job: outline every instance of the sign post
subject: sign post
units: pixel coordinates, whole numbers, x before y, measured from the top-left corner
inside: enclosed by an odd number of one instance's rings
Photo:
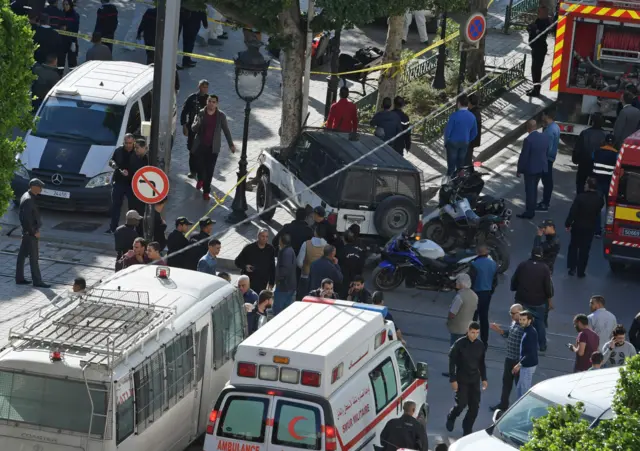
[[[460,61],[458,87],[458,92],[461,92],[465,77],[466,67],[467,52],[471,50],[478,49],[480,43],[486,32],[487,25],[485,16],[479,12],[471,13],[465,24],[461,33],[465,41],[460,43]]]
[[[138,170],[132,177],[132,190],[137,199],[146,204],[145,220],[148,225],[153,223],[153,205],[162,201],[167,197],[169,190],[169,180],[167,175],[162,169],[152,166],[145,166]],[[153,239],[153,230],[149,228],[145,230],[145,238],[149,241]]]

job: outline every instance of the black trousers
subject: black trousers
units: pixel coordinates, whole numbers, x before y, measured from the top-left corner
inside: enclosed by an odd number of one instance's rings
[[[518,359],[505,358],[503,371],[502,382],[502,388],[501,397],[500,401],[499,406],[501,410],[506,410],[509,406],[509,400],[513,385],[517,385],[519,378],[519,372],[515,376],[512,372],[514,366],[518,363]]]
[[[595,223],[593,228],[571,228],[571,238],[568,250],[567,261],[568,270],[577,270],[577,275],[584,275],[586,270],[589,254],[593,239],[595,230]]]
[[[115,59],[113,56],[113,43],[107,42],[102,42],[111,50],[112,54],[112,59],[115,60]],[[114,35],[104,35],[103,33],[102,38],[110,39],[112,40],[114,39]]]
[[[473,155],[475,148],[474,146],[469,145],[467,152],[465,156],[465,163],[464,161],[465,166],[471,166],[473,163]]]
[[[190,129],[191,124],[187,124],[188,129],[187,142],[187,149],[190,151],[189,156],[189,172],[197,175],[199,171],[199,163],[197,155],[191,151],[195,135]]]
[[[211,191],[211,184],[214,172],[218,157],[219,153],[212,153],[211,149],[202,150],[201,148],[199,156],[198,179],[203,181],[203,193],[209,194]]]
[[[531,69],[531,77],[534,84],[534,90],[539,92],[541,87],[542,69],[546,55],[547,51],[547,47],[545,46],[541,48],[532,49],[531,58],[532,56]]]
[[[458,390],[455,395],[455,404],[448,414],[449,419],[454,420],[459,416],[466,407],[468,409],[462,424],[464,434],[466,435],[471,433],[475,421],[478,414],[481,395],[480,380],[470,383],[466,383],[458,382]]]
[[[485,350],[488,346],[489,330],[489,321],[488,317],[489,313],[490,303],[492,295],[490,291],[480,291],[476,293],[478,299],[478,303],[476,312],[474,314],[473,320],[477,322],[479,318],[480,326],[480,334],[481,340],[485,346]]]
[[[154,63],[155,55],[153,50],[146,50],[146,64],[149,65]],[[146,43],[145,43],[145,45],[151,45]]]
[[[586,168],[582,168],[578,167],[576,174],[576,194],[580,194],[584,192],[584,186],[588,177],[590,177],[592,172],[592,167]]]
[[[35,236],[29,235],[23,235],[17,258],[15,277],[16,283],[25,280],[24,273],[24,266],[27,255],[28,256],[31,270],[32,280],[33,284],[38,284],[42,283],[42,278],[39,266],[39,240]]]
[[[183,45],[183,52],[188,53],[193,53],[196,41],[196,38],[199,31],[201,22],[199,15],[188,11],[181,10],[179,28],[182,33]],[[183,56],[183,65],[187,62],[191,61],[191,58],[187,56]]]

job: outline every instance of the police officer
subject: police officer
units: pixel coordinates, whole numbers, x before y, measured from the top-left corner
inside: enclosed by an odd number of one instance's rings
[[[530,24],[527,28],[529,35],[529,41],[531,48],[532,61],[531,66],[531,73],[532,81],[534,86],[531,90],[527,91],[527,95],[532,96],[539,96],[541,87],[542,69],[548,48],[546,40],[547,36],[547,32],[543,32],[551,26],[551,21],[548,16],[548,11],[546,7],[542,6],[538,8],[538,16],[534,23]]]
[[[101,7],[98,9],[95,23],[94,32],[100,32],[102,37],[103,38],[114,39],[115,34],[118,24],[118,11],[115,5],[110,4],[110,0],[101,0]],[[104,44],[109,47],[113,55],[113,44],[105,42]]]
[[[192,235],[189,240],[189,244],[200,243],[196,246],[194,246],[190,252],[189,267],[188,269],[196,270],[198,262],[202,256],[204,256],[208,251],[208,239],[210,238],[214,224],[217,222],[208,217],[204,217],[199,220],[199,226],[200,230],[199,233]]]
[[[399,449],[406,449],[422,451],[428,451],[428,438],[426,432],[425,425],[420,423],[414,416],[417,404],[413,401],[405,401],[403,405],[403,416],[389,420],[382,431],[380,437],[380,441],[381,445],[385,451],[396,451]]]
[[[24,265],[26,257],[29,256],[29,260],[34,287],[48,288],[51,286],[43,282],[38,263],[39,253],[38,247],[42,222],[35,198],[41,193],[44,183],[40,180],[36,178],[29,181],[29,190],[23,194],[20,200],[19,211],[19,217],[22,229],[22,238],[20,248],[17,257],[15,279],[17,285],[25,285],[32,282],[24,278]]]
[[[185,234],[193,224],[189,219],[184,216],[179,216],[175,222],[175,229],[168,235],[167,240],[168,256],[169,254],[168,264],[169,266],[178,268],[189,269],[189,251],[183,252],[175,256],[170,255],[183,249],[189,245],[189,241],[186,237]]]
[[[576,192],[579,194],[584,191],[584,185],[588,177],[591,176],[593,170],[594,154],[600,147],[605,140],[606,134],[603,129],[604,122],[604,118],[602,114],[598,112],[592,115],[592,126],[580,133],[572,153],[572,162],[578,165],[578,169],[576,175]]]
[[[125,224],[118,227],[114,232],[114,238],[115,248],[117,255],[117,261],[119,261],[125,253],[133,248],[134,240],[140,236],[138,229],[140,223],[143,218],[137,211],[132,209],[128,211],[125,216]]]
[[[555,224],[552,219],[545,219],[538,227],[537,233],[534,239],[533,248],[541,248],[543,253],[542,257],[542,261],[547,264],[552,275],[553,274],[554,266],[557,256],[560,250],[560,241],[557,235]]]
[[[61,37],[50,24],[50,19],[48,14],[43,13],[40,17],[39,22],[41,23],[36,28],[34,32],[33,41],[38,47],[35,51],[34,58],[37,63],[46,64],[50,55],[56,55],[56,59],[59,52],[63,45],[62,39]],[[56,62],[58,68],[58,62]]]
[[[606,201],[612,176],[615,169],[618,156],[618,151],[614,146],[615,139],[613,134],[608,134],[603,143],[594,153],[593,160],[593,175],[597,182],[597,191],[603,196],[603,200]],[[595,237],[600,238],[602,233],[601,224],[601,214],[599,214],[597,220]]]
[[[187,138],[187,147],[189,151],[189,171],[188,178],[197,179],[198,169],[198,159],[196,153],[196,149],[192,149],[195,134],[191,128],[198,112],[207,106],[209,82],[205,79],[201,79],[198,84],[198,91],[188,96],[183,105],[180,120],[183,129],[183,133]]]
[[[571,232],[571,240],[569,246],[567,257],[567,263],[570,276],[577,274],[580,279],[586,276],[585,272],[591,246],[595,231],[597,219],[604,205],[603,196],[597,190],[597,182],[595,178],[589,177],[586,182],[585,187],[585,191],[577,196],[572,205],[565,222],[566,229]]]
[[[48,5],[44,8],[43,12],[49,16],[49,22],[50,26],[54,29],[60,29],[64,24],[64,14],[62,10],[58,6],[58,0],[48,0]]]

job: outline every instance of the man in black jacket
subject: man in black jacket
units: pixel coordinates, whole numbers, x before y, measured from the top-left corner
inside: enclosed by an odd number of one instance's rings
[[[537,233],[534,239],[533,248],[540,247],[543,253],[542,260],[549,268],[551,274],[553,274],[555,262],[561,248],[560,241],[557,235],[555,224],[552,219],[545,219],[538,227]]]
[[[202,256],[204,256],[208,251],[208,240],[211,236],[213,225],[217,222],[209,217],[204,217],[199,220],[199,225],[200,231],[196,234],[192,235],[189,239],[189,244],[199,243],[199,246],[194,246],[191,250],[186,253],[189,255],[189,265],[188,269],[196,270],[198,262]]]
[[[538,10],[538,16],[534,23],[530,24],[527,28],[529,35],[529,41],[531,49],[532,60],[531,65],[531,76],[534,87],[526,93],[530,96],[540,96],[542,69],[547,52],[547,39],[548,31],[544,32],[552,24],[548,14],[548,9],[544,6],[540,6]]]
[[[168,256],[183,249],[189,245],[189,241],[186,237],[185,234],[193,224],[189,219],[183,216],[179,216],[175,222],[175,229],[168,235],[167,240]],[[190,269],[189,258],[189,252],[188,250],[168,259],[168,266],[186,269]]]
[[[151,47],[155,47],[156,35],[156,31],[157,7],[150,7],[144,13],[138,28],[137,31],[137,40],[143,39],[145,45]],[[154,63],[154,50],[146,50],[147,60],[146,62],[148,65]]]
[[[515,300],[534,315],[534,326],[538,333],[538,340],[540,352],[545,352],[547,347],[545,322],[544,320],[547,309],[553,309],[553,287],[551,279],[551,273],[548,266],[543,261],[543,252],[541,248],[537,247],[532,250],[530,259],[520,263],[513,275],[511,281],[511,291],[515,291]]]
[[[425,425],[420,423],[414,416],[417,404],[413,401],[405,401],[403,405],[403,416],[389,420],[383,429],[380,436],[380,443],[385,451],[396,451],[400,449],[404,449],[422,451],[428,451],[428,438],[426,432]]]
[[[101,7],[98,9],[95,23],[94,32],[100,32],[103,38],[114,39],[115,34],[118,24],[118,11],[115,5],[110,4],[110,0],[101,0]],[[113,53],[113,44],[104,42],[110,49]]]
[[[114,171],[112,179],[112,188],[111,195],[112,205],[110,226],[105,233],[112,234],[118,226],[123,200],[126,196],[128,203],[128,208],[132,209],[135,202],[131,185],[131,181],[133,174],[130,170],[131,158],[135,144],[135,135],[127,133],[124,138],[123,145],[116,148],[110,161],[109,165]]]
[[[147,143],[146,143],[145,139],[140,138],[135,141],[134,151],[130,153],[129,170],[129,174],[132,178],[138,170],[146,166],[150,166]],[[132,194],[130,208],[136,209],[143,216],[145,212],[145,204],[134,196]]]
[[[29,183],[29,190],[23,194],[20,200],[19,211],[19,217],[22,230],[22,239],[16,262],[16,267],[15,280],[17,285],[25,285],[32,282],[24,278],[24,263],[28,255],[34,287],[49,288],[49,285],[43,282],[39,267],[39,245],[40,231],[42,223],[38,207],[35,198],[41,193],[44,183],[38,179],[32,179]]]
[[[159,252],[165,249],[167,242],[166,233],[167,226],[166,222],[162,216],[163,211],[166,206],[168,201],[168,197],[165,197],[162,201],[157,203],[153,205],[153,236],[152,241],[157,242],[160,247]]]
[[[49,15],[43,13],[40,17],[40,25],[35,30],[33,40],[38,47],[35,51],[34,56],[35,61],[41,64],[45,64],[47,59],[48,55],[58,55],[63,45],[61,37],[50,24],[50,20]]]
[[[196,149],[192,149],[195,134],[191,128],[196,117],[199,111],[206,107],[207,103],[209,83],[206,79],[201,79],[198,84],[198,91],[188,96],[184,103],[180,117],[180,122],[183,128],[183,133],[187,138],[187,148],[189,151],[189,172],[188,177],[197,180],[198,176],[198,159]]]
[[[295,298],[295,293],[297,286],[297,282],[296,271],[297,267],[296,260],[296,255],[291,245],[291,237],[287,234],[282,234],[280,237],[276,271],[276,287],[274,294],[273,312],[275,316],[294,302]]]
[[[488,387],[485,360],[485,346],[478,338],[480,331],[479,323],[472,321],[469,325],[467,335],[457,340],[450,349],[449,356],[449,377],[452,388],[455,393],[455,404],[447,416],[446,427],[449,432],[453,431],[456,419],[467,406],[468,410],[462,423],[464,436],[471,434],[474,423],[478,413],[481,395],[480,382],[484,391]]]
[[[605,142],[606,134],[602,128],[604,124],[604,119],[601,113],[597,112],[592,115],[592,126],[580,133],[572,153],[572,162],[578,165],[578,169],[576,175],[576,190],[577,194],[584,192],[584,186],[587,178],[592,175],[594,159],[594,154],[602,145]]]
[[[585,272],[588,260],[589,254],[597,223],[597,219],[604,205],[604,201],[602,195],[597,190],[597,182],[595,178],[589,177],[585,184],[585,191],[576,197],[571,207],[565,223],[566,230],[572,233],[567,256],[567,264],[570,276],[575,275],[577,269],[577,277],[582,278],[586,276]]]
[[[33,113],[35,114],[46,96],[53,87],[61,78],[57,68],[57,57],[55,54],[47,55],[47,60],[45,64],[36,63],[32,69],[33,73],[37,76],[32,85],[32,95],[35,97],[32,101]]]
[[[303,243],[309,240],[313,237],[313,232],[306,221],[307,213],[305,208],[298,208],[295,213],[295,220],[284,225],[276,235],[272,241],[272,246],[277,247],[279,243],[280,236],[287,233],[291,239],[291,245],[296,254],[298,253]]]
[[[133,248],[134,240],[140,236],[137,229],[143,218],[136,210],[128,210],[125,216],[125,223],[117,228],[114,233],[114,238],[115,248],[117,255],[117,261],[120,260],[125,253]]]
[[[48,5],[44,8],[43,12],[48,15],[49,19],[49,25],[54,29],[62,29],[64,22],[64,14],[62,10],[58,6],[58,0],[48,0]]]
[[[470,141],[467,152],[465,158],[465,165],[469,166],[473,164],[473,155],[475,148],[479,147],[481,143],[482,125],[482,121],[481,112],[479,104],[479,96],[476,94],[471,94],[468,99],[469,101],[469,111],[473,113],[477,123],[477,134],[475,138]]]
[[[410,120],[406,113],[402,110],[405,105],[405,101],[404,98],[400,96],[396,96],[394,99],[394,108],[392,111],[397,114],[400,118],[403,132],[408,129],[410,125]],[[411,131],[410,131],[402,135],[402,138],[399,139],[402,145],[398,144],[398,148],[403,147],[406,151],[410,150],[412,141],[411,140]]]
[[[365,262],[365,255],[363,249],[357,244],[357,234],[351,228],[345,232],[345,244],[338,249],[338,258],[343,275],[343,282],[340,288],[340,294],[344,300],[351,290],[351,284],[359,275],[363,274]]]
[[[267,229],[259,229],[256,241],[245,246],[236,258],[234,262],[236,267],[240,269],[242,275],[246,275],[250,277],[250,285],[251,289],[258,293],[265,289],[270,290],[275,285],[276,267],[275,259],[276,257],[276,249],[268,242],[269,232]]]

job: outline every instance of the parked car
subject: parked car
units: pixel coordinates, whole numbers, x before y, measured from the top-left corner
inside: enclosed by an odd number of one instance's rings
[[[306,207],[310,213],[315,206],[323,206],[327,213],[329,222],[336,226],[337,233],[343,233],[353,224],[359,224],[363,243],[374,243],[378,247],[384,245],[388,239],[401,233],[414,233],[420,223],[423,207],[420,171],[386,144],[374,153],[366,155],[384,142],[372,135],[362,133],[355,135],[330,130],[305,128],[290,152],[278,147],[264,150],[259,157],[260,166],[257,173],[256,208],[264,220],[271,220],[275,212],[274,206],[281,200],[288,199],[281,206],[290,210]],[[347,170],[338,172],[347,165],[354,163]],[[323,179],[337,173],[337,175],[325,181]]]

